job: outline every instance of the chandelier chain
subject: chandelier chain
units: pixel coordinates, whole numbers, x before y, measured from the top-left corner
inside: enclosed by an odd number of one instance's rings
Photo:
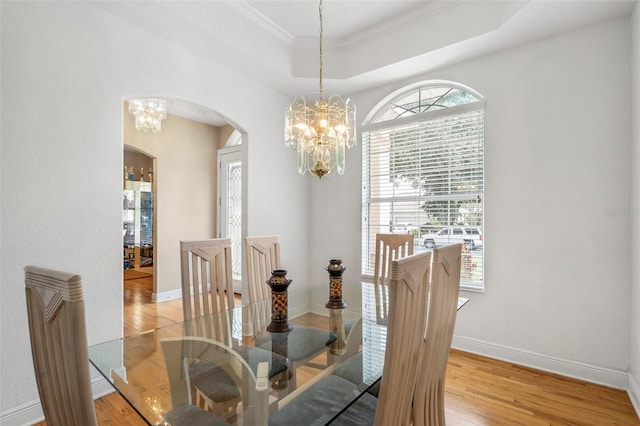
[[[320,0],[319,5],[320,30],[319,45],[319,83],[320,95],[322,95],[323,89],[323,25],[322,4],[322,0]]]

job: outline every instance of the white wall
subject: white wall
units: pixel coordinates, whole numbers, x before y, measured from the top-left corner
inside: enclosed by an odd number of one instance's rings
[[[632,276],[631,283],[632,287],[630,300],[631,308],[630,322],[631,326],[630,341],[630,363],[629,394],[637,412],[640,412],[640,221],[640,81],[640,2],[636,2],[632,18],[632,35],[631,39],[632,47],[631,53],[632,97],[632,135],[633,139],[632,150],[632,183],[631,204],[632,208],[631,222],[632,226],[631,239],[632,249],[631,254]]]
[[[285,149],[282,139],[282,113],[287,100],[276,92],[242,78],[224,68],[137,29],[90,6],[77,2],[1,2],[2,105],[1,212],[0,330],[2,341],[0,356],[0,417],[15,425],[15,417],[38,402],[30,353],[23,285],[23,266],[33,264],[81,273],[84,282],[89,345],[122,335],[122,263],[121,208],[123,128],[122,99],[143,94],[185,99],[226,115],[245,135],[247,146],[247,234],[281,233],[283,251],[298,286],[305,287],[307,266],[307,227],[308,180],[296,176],[294,151]]]
[[[628,17],[488,56],[353,96],[361,121],[384,96],[412,82],[433,79],[452,80],[472,87],[486,98],[485,144],[486,204],[485,218],[486,292],[464,294],[472,300],[458,315],[455,344],[468,349],[557,370],[568,364],[562,372],[625,387],[629,364],[630,298],[630,218],[612,212],[629,210],[631,134],[629,49],[630,29]],[[347,174],[342,178],[312,185],[311,219],[314,226],[311,260],[340,256],[348,267],[345,278],[348,305],[357,305],[359,296],[348,287],[358,287],[360,267],[361,151],[361,146],[347,153]],[[341,220],[336,224],[328,211],[341,211]],[[321,296],[325,284],[317,280],[316,293]]]
[[[345,297],[350,309],[358,310],[360,273],[360,146],[348,152],[345,176],[320,181],[296,175],[295,153],[282,147],[282,114],[287,98],[82,3],[0,2],[2,110],[0,269],[0,419],[37,402],[28,338],[22,268],[29,263],[81,273],[84,278],[89,345],[120,336],[122,327],[121,239],[122,99],[142,94],[182,98],[226,115],[244,132],[247,143],[246,235],[281,234],[284,264],[294,282],[290,288],[294,297],[304,297],[304,290],[313,287],[313,301],[320,306],[328,299],[327,261],[338,256],[346,264]],[[634,218],[611,213],[630,209],[631,167],[630,24],[622,19],[482,58],[353,96],[361,119],[387,94],[416,80],[447,79],[469,85],[486,97],[486,293],[466,293],[472,300],[458,316],[457,343],[556,366],[563,361],[583,368],[585,375],[598,369],[609,379],[630,368],[637,385],[639,377],[639,286],[637,268],[631,288],[630,233]],[[634,18],[634,74],[638,73],[638,10]],[[634,75],[637,116],[638,82]],[[640,144],[635,126],[634,147]]]

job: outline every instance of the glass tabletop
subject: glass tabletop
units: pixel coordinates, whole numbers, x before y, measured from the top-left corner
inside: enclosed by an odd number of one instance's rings
[[[254,362],[268,361],[270,373],[269,396],[270,413],[295,412],[297,403],[305,404],[303,394],[318,394],[319,387],[326,386],[339,377],[353,384],[353,390],[346,395],[334,392],[328,392],[327,410],[310,424],[323,424],[351,402],[359,394],[352,391],[364,390],[381,375],[381,368],[367,379],[362,375],[363,363],[359,343],[354,350],[346,347],[347,333],[354,321],[344,320],[342,309],[328,309],[329,327],[324,328],[296,325],[288,332],[273,333],[266,330],[270,320],[271,310],[270,301],[244,305],[231,310],[165,326],[154,330],[99,344],[89,347],[90,361],[150,425],[164,425],[164,414],[173,409],[169,379],[161,346],[162,339],[173,337],[188,336],[206,337],[231,347],[251,364],[250,357]],[[290,359],[304,361],[296,370],[298,374],[282,374],[283,370],[295,368],[292,364],[287,364]],[[256,348],[261,349],[257,358],[250,352]],[[227,422],[240,424],[237,418],[231,417]],[[313,349],[318,346],[323,346],[322,350]]]
[[[327,309],[329,328],[294,325],[291,332],[272,333],[265,330],[270,322],[271,308],[270,301],[240,306],[234,309],[188,321],[176,323],[143,333],[91,346],[89,350],[90,361],[150,425],[165,425],[164,415],[173,409],[167,369],[161,347],[161,339],[184,336],[197,336],[210,338],[230,347],[244,356],[253,348],[264,349],[256,361],[267,361],[269,365],[269,424],[293,424],[322,425],[327,423],[344,409],[382,376],[387,329],[386,323],[376,316],[375,287],[370,283],[362,283],[362,319],[346,320],[342,309]],[[315,352],[310,347],[320,340],[324,349]],[[242,424],[241,415],[226,420],[233,424]],[[348,341],[353,326],[358,331],[355,335],[357,342]],[[469,300],[459,297],[458,310]],[[299,364],[286,364],[289,359],[304,360]],[[311,417],[309,407],[314,407]],[[285,365],[278,364],[285,358]],[[289,374],[281,373],[288,368]]]

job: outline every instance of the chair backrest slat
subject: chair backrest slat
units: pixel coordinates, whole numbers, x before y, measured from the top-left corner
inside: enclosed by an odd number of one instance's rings
[[[51,426],[82,425],[97,425],[91,387],[86,331],[84,302],[80,276],[63,272],[31,266],[26,266],[25,271],[25,287],[32,353],[37,384],[41,402],[47,424]]]

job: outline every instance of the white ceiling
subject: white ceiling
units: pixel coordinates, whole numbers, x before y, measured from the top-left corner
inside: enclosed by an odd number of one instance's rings
[[[424,0],[398,0],[388,1],[378,0],[374,1],[358,0],[323,0],[323,35],[329,39],[344,39],[354,34],[371,28],[388,19],[409,14],[414,9],[429,3]],[[291,38],[304,37],[317,39],[319,35],[320,24],[319,19],[319,2],[315,0],[257,0],[247,0],[247,4],[268,19],[284,30]]]
[[[349,94],[378,85],[424,73],[458,62],[596,23],[631,14],[636,0],[323,0],[323,72],[325,93]],[[92,4],[135,25],[219,63],[242,75],[271,87],[289,96],[318,92],[319,56],[319,2],[314,0],[210,0],[206,1],[99,1]],[[218,125],[227,121],[210,111],[200,111],[181,101],[172,101],[169,112]]]

